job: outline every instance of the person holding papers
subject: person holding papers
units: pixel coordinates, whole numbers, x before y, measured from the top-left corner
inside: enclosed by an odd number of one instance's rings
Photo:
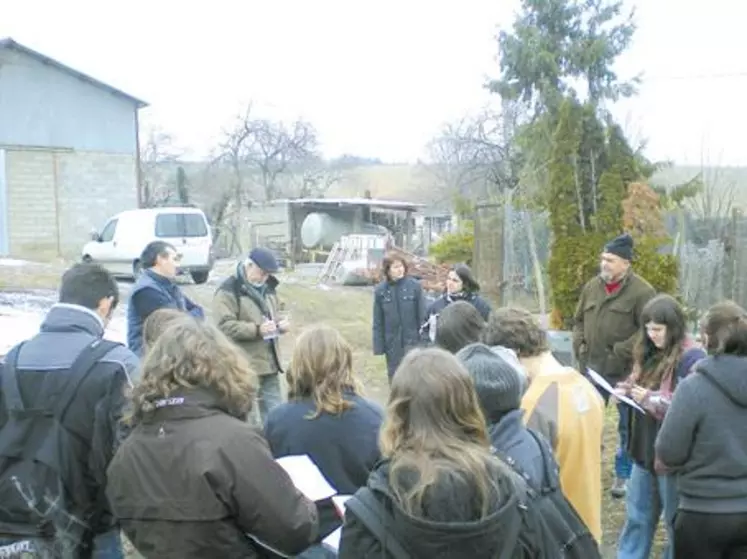
[[[351,495],[366,483],[369,474],[380,457],[378,436],[384,413],[379,405],[361,396],[361,387],[354,374],[352,348],[337,330],[321,324],[303,331],[296,341],[288,373],[288,385],[289,401],[271,410],[265,424],[265,435],[275,458],[296,455],[307,455],[339,494]],[[341,526],[341,516],[330,499],[317,503],[320,516],[320,537],[325,537]]]
[[[677,474],[679,501],[674,530],[674,559],[735,559],[747,557],[747,312],[734,302],[724,301],[711,307],[701,322],[703,343],[709,355],[696,364],[694,371],[683,380],[675,392],[655,444],[657,458]]]
[[[581,373],[585,375],[588,367],[604,377],[607,382],[613,385],[628,376],[632,370],[634,344],[641,326],[640,314],[644,306],[655,294],[655,290],[646,280],[634,273],[631,264],[634,258],[634,245],[632,237],[626,233],[606,243],[600,258],[600,272],[583,287],[573,321],[573,350]],[[615,462],[615,480],[611,489],[612,497],[624,498],[626,487],[625,482],[629,478],[632,464],[626,452],[628,434],[627,430],[629,407],[618,403],[618,447]],[[606,404],[609,400],[610,394],[597,385]]]
[[[642,325],[634,351],[634,363],[632,376],[616,386],[616,392],[635,401],[646,413],[635,411],[629,415],[628,454],[634,462],[626,496],[626,519],[618,544],[618,559],[648,559],[662,513],[669,542],[664,554],[665,559],[672,558],[673,526],[677,503],[676,479],[657,464],[655,458],[655,441],[675,389],[679,383],[705,355],[704,350],[694,345],[687,337],[685,315],[679,303],[670,295],[662,294],[653,298],[643,309],[641,316]]]
[[[106,497],[125,534],[145,559],[177,558],[182,559],[230,558],[255,559],[266,557],[268,547],[290,556],[301,553],[318,538],[318,515],[314,502],[303,495],[284,468],[274,460],[265,440],[246,420],[252,406],[256,380],[242,351],[214,326],[185,316],[171,322],[149,349],[142,371],[142,381],[132,390],[132,431],[119,448],[109,467]]]

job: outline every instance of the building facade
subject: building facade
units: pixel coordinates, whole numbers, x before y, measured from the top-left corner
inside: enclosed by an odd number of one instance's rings
[[[111,214],[138,207],[139,200],[138,111],[145,103],[17,43],[9,38],[0,42],[0,254],[37,258],[60,256],[77,257],[82,246],[89,238],[91,230],[100,228]]]

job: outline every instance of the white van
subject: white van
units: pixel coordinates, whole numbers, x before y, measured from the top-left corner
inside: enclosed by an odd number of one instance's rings
[[[110,218],[101,230],[92,232],[91,241],[85,244],[82,251],[82,260],[100,263],[116,276],[136,277],[140,270],[139,258],[144,248],[152,241],[161,240],[173,245],[180,256],[180,273],[190,274],[196,284],[206,283],[214,263],[211,229],[204,213],[197,208],[185,207],[160,207],[124,211]]]

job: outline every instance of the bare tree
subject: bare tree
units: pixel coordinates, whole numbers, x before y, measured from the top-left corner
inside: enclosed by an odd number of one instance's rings
[[[176,147],[174,139],[171,135],[156,126],[147,131],[145,143],[141,144],[140,155],[140,184],[142,196],[142,203],[144,207],[152,207],[163,203],[171,197],[170,176],[173,166],[182,155],[182,151]]]
[[[291,198],[299,198],[320,197],[325,195],[331,187],[338,183],[341,179],[341,172],[330,165],[320,157],[315,155],[303,162],[298,170],[291,175],[292,179],[287,194]]]

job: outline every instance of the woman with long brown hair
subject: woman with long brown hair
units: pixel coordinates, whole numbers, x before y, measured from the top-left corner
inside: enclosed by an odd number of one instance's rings
[[[641,314],[641,329],[634,350],[634,366],[632,376],[617,387],[620,394],[633,398],[645,410],[645,414],[632,409],[629,416],[627,453],[634,462],[626,493],[626,519],[618,542],[618,559],[647,559],[651,551],[660,517],[663,517],[669,541],[663,557],[672,558],[673,525],[677,504],[676,479],[655,462],[654,444],[673,394],[679,383],[691,370],[696,362],[706,356],[705,352],[688,340],[686,318],[680,304],[670,295],[661,294],[651,299],[644,307]]]
[[[675,393],[656,442],[656,454],[663,464],[673,469],[678,477],[679,504],[674,527],[674,559],[719,559],[747,557],[747,312],[734,302],[728,301],[711,306],[701,323],[701,333],[708,357],[697,363],[694,373],[683,380]]]
[[[396,558],[395,547],[412,557],[469,558],[473,559],[535,557],[531,550],[522,550],[520,542],[524,517],[520,511],[518,490],[507,467],[492,455],[485,422],[470,375],[452,354],[440,349],[415,349],[404,358],[394,377],[380,439],[382,453],[385,458],[369,478],[367,487],[362,489],[348,502],[339,555],[341,559]],[[379,531],[366,519],[379,514],[384,528]],[[362,511],[366,506],[379,509],[368,515]]]
[[[180,557],[185,559],[211,557],[239,557],[253,559],[259,557],[260,541],[286,554],[296,554],[307,548],[316,538],[318,527],[316,507],[297,490],[284,470],[274,461],[266,442],[246,421],[254,396],[255,378],[243,353],[214,326],[186,317],[172,321],[150,348],[143,364],[141,382],[134,388],[132,397],[134,429],[118,450],[108,469],[107,497],[113,512],[130,541],[145,558]]]
[[[265,435],[275,458],[291,455],[308,455],[339,494],[351,495],[365,485],[369,474],[379,459],[378,436],[384,413],[378,405],[362,396],[362,388],[354,373],[352,348],[339,331],[327,325],[317,325],[303,331],[297,338],[287,374],[289,401],[271,410],[265,424]],[[320,517],[320,535],[325,537],[341,525],[341,520],[332,502],[317,502]]]

